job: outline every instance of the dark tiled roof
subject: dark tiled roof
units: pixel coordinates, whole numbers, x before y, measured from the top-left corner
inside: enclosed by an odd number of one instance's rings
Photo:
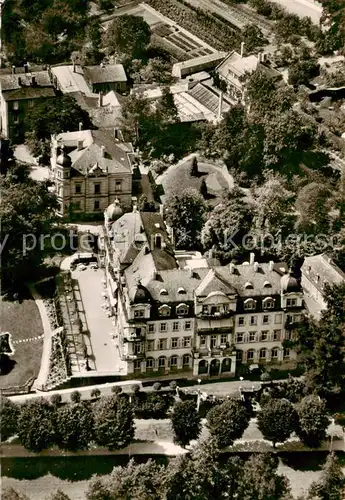
[[[236,290],[233,287],[229,282],[225,281],[223,276],[221,277],[214,269],[210,269],[202,282],[195,291],[197,296],[202,296],[206,297],[210,293],[214,291],[221,292],[227,295],[230,294],[236,294]]]
[[[19,75],[15,74],[1,75],[0,80],[1,89],[5,100],[9,101],[14,100],[43,98],[55,97],[55,92],[47,71],[40,71],[38,72],[21,74]],[[35,85],[32,84],[32,77],[35,77]]]
[[[89,66],[84,68],[84,75],[88,81],[94,84],[100,83],[121,82],[126,82],[127,80],[126,74],[122,64],[116,64],[114,65],[108,65],[103,67],[99,66]]]
[[[147,239],[149,243],[156,270],[158,271],[177,268],[176,260],[174,256],[173,247],[170,242],[163,219],[159,213],[149,212],[141,212],[141,219]],[[161,235],[162,248],[158,248],[155,244],[155,235]]]
[[[306,257],[302,266],[302,272],[314,285],[323,295],[323,288],[325,284],[333,285],[335,284],[339,284],[345,281],[345,274],[332,260],[327,254],[321,254],[309,257]]]

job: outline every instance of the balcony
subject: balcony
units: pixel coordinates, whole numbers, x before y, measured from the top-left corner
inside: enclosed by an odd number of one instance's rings
[[[133,361],[146,358],[145,357],[145,353],[140,353],[134,354],[124,353],[122,357],[123,360],[129,361]]]
[[[221,344],[220,346],[216,346],[212,348],[204,348],[194,349],[193,352],[193,356],[194,358],[213,357],[225,357],[233,354],[236,350],[235,346],[229,343],[225,344]]]
[[[197,318],[199,318],[205,320],[214,320],[228,318],[232,317],[234,315],[234,311],[230,310],[223,310],[225,311],[207,312],[202,312],[198,314],[197,313]]]

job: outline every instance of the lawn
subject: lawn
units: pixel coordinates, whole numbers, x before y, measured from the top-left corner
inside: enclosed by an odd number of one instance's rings
[[[220,202],[223,193],[229,190],[229,185],[227,180],[219,168],[216,167],[209,163],[199,162],[198,167],[198,176],[191,176],[190,172],[191,164],[191,160],[189,160],[184,163],[172,166],[162,176],[161,182],[164,192],[162,196],[163,204],[167,196],[181,192],[181,187],[192,188],[199,191],[203,180],[205,180],[209,197],[207,201],[211,206],[215,206]]]
[[[17,343],[18,341],[41,336],[44,332],[39,312],[35,302],[27,292],[19,301],[10,301],[1,295],[0,302],[0,332],[8,332],[12,334],[12,342],[15,349],[15,353],[10,359],[14,361],[14,365],[9,373],[0,376],[0,389],[23,385],[32,377],[36,378],[40,368],[43,345],[43,340],[33,340],[21,343]]]

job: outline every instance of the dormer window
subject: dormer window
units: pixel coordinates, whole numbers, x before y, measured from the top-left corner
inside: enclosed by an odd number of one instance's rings
[[[256,308],[256,301],[253,299],[249,298],[244,301],[244,309],[247,310],[252,310]]]
[[[186,290],[182,287],[179,287],[177,291],[178,294],[186,294]]]
[[[176,308],[176,313],[178,316],[183,315],[189,314],[188,313],[189,307],[185,304],[179,304]]]
[[[135,310],[134,313],[134,318],[140,318],[144,317],[144,315],[145,311],[142,309],[138,310]]]
[[[254,288],[252,283],[250,282],[246,282],[244,286],[246,290],[247,289],[252,289]]]
[[[297,305],[297,299],[295,298],[288,298],[286,301],[286,306],[289,307],[293,307]]]
[[[160,316],[170,316],[171,308],[167,305],[165,304],[160,307],[159,307],[158,311]]]
[[[275,304],[274,298],[268,297],[264,299],[263,300],[263,308],[266,309],[273,309]]]
[[[168,295],[168,291],[164,288],[160,290],[160,295]]]
[[[272,286],[270,282],[266,281],[265,281],[263,286],[266,288],[271,288]]]

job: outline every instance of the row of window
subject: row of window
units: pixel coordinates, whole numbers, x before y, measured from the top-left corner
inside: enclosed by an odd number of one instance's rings
[[[192,329],[192,322],[188,320],[187,320],[183,322],[177,321],[172,322],[172,331],[180,331],[181,327],[181,323],[183,323],[183,330],[187,331]],[[159,331],[162,332],[167,332],[168,330],[168,323],[160,323],[159,326]],[[154,333],[156,325],[152,323],[148,325],[148,332],[150,333]]]
[[[168,367],[172,368],[177,368],[178,362],[178,356],[174,355],[167,359],[166,357],[162,356],[156,360],[153,358],[146,358],[146,370],[153,370],[155,367],[161,369],[165,369]],[[191,356],[189,354],[182,356],[182,364],[183,368],[189,368],[191,363]],[[141,370],[141,360],[134,360],[134,370],[137,371]]]
[[[176,315],[180,316],[187,315],[189,310],[189,306],[188,305],[183,303],[175,307]],[[170,316],[172,311],[172,309],[169,305],[165,304],[160,307],[159,306],[158,312],[160,316]]]
[[[101,184],[99,183],[94,183],[93,186],[94,194],[100,194],[101,192]],[[75,194],[81,194],[82,192],[82,184],[80,183],[78,183],[74,185],[75,189]],[[122,181],[117,181],[119,180],[115,181],[115,191],[118,192],[122,191]]]
[[[210,348],[215,348],[218,344],[223,345],[227,343],[228,339],[228,334],[221,334],[220,336],[216,335],[211,335],[210,338]],[[207,336],[201,334],[200,339],[200,347],[206,347],[207,345]],[[220,341],[220,342],[217,341],[221,340]]]
[[[146,345],[147,351],[160,350],[174,349],[181,348],[190,348],[192,341],[192,337],[184,337],[180,338],[174,338],[168,339],[164,338],[156,340],[147,340]],[[144,352],[144,342],[134,342],[134,353],[137,354]]]
[[[256,316],[248,316],[250,317],[240,316],[238,317],[237,322],[238,326],[242,326],[246,325],[248,318],[248,324],[253,325],[257,325],[258,317],[258,316],[254,315]],[[273,316],[269,315],[263,315],[262,318],[262,324],[270,324],[272,319],[273,322]],[[274,323],[277,324],[281,324],[282,322],[282,315],[280,312],[279,314],[275,314],[274,319]]]
[[[236,334],[236,343],[248,342],[271,341],[281,341],[282,330],[275,330],[272,332],[267,331],[257,332],[251,332],[247,333],[241,332]],[[290,333],[286,332],[285,336],[291,335]]]
[[[253,361],[255,358],[255,349],[251,349],[245,352],[237,349],[236,356],[237,361]],[[257,356],[259,360],[264,360],[268,358],[269,350],[265,348],[262,348],[257,352],[258,356]],[[273,347],[270,352],[271,356],[271,360],[277,360],[279,355],[280,347]],[[286,348],[287,349],[283,349],[283,358],[286,359],[290,358],[290,349]]]
[[[257,306],[257,300],[251,299],[253,298],[249,298],[244,301],[244,310],[255,310]],[[265,309],[273,309],[275,306],[275,299],[271,298],[266,298],[262,300],[262,308]],[[286,307],[293,307],[297,306],[297,299],[295,298],[287,298],[286,301]]]

